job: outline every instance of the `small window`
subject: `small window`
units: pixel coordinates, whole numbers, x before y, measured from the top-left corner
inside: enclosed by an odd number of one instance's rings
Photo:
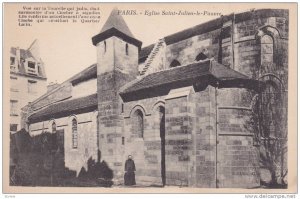
[[[73,149],[77,149],[78,147],[78,137],[77,124],[77,120],[74,118],[72,121],[72,147]]]
[[[28,67],[32,69],[35,69],[35,62],[28,61]]]
[[[104,42],[104,53],[105,53],[107,49],[106,42],[105,40]]]
[[[179,61],[175,59],[175,60],[172,61],[170,65],[171,68],[176,67],[181,65]]]
[[[126,138],[122,137],[122,145],[126,144],[125,143],[125,139]]]
[[[121,113],[124,113],[124,103],[122,103],[121,108]]]
[[[37,66],[37,73],[40,74],[41,74],[41,65],[39,63]]]
[[[18,116],[18,106],[17,108],[18,104],[17,105],[18,101],[16,100],[10,100],[10,115],[13,116]]]
[[[208,58],[205,54],[201,52],[201,53],[198,54],[195,60],[198,61],[202,60],[206,60]]]
[[[35,62],[28,61],[28,73],[35,75],[36,75],[37,71],[36,69],[36,65]]]
[[[125,47],[126,53],[126,55],[129,55],[129,51],[128,53],[129,49],[128,50],[129,47],[127,43],[126,43]]]
[[[10,65],[15,65],[15,57],[10,57]]]
[[[52,133],[56,133],[56,125],[55,121],[53,121],[52,126]]]

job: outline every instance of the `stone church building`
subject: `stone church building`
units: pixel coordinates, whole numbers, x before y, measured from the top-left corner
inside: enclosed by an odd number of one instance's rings
[[[98,161],[105,161],[113,172],[114,184],[123,183],[124,165],[128,155],[132,155],[136,166],[136,180],[138,185],[171,185],[207,188],[228,187],[250,188],[259,186],[261,173],[260,156],[260,138],[263,131],[268,131],[268,137],[286,134],[288,58],[288,10],[263,9],[227,15],[165,37],[153,44],[142,48],[142,42],[134,37],[124,20],[116,10],[112,11],[101,31],[91,39],[97,54],[96,63],[90,66],[23,108],[23,124],[32,136],[47,132],[56,133],[64,147],[65,167],[78,173],[82,167],[87,167],[87,161],[91,158]],[[257,128],[256,122],[265,128]]]

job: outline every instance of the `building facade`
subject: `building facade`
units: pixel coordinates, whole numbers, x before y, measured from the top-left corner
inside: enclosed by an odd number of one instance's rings
[[[261,138],[286,137],[288,57],[288,11],[266,9],[223,16],[219,18],[162,38],[157,43],[141,48],[142,42],[135,38],[118,11],[114,9],[100,32],[91,39],[97,53],[97,62],[74,76],[30,104],[27,113],[23,115],[24,123],[32,136],[47,132],[61,132],[64,138],[65,167],[78,172],[83,167],[87,169],[87,161],[91,158],[98,161],[105,161],[113,173],[115,184],[123,183],[124,165],[128,155],[132,155],[136,165],[136,184],[151,185],[171,185],[195,187],[233,187],[250,188],[259,186],[261,177],[260,151],[262,147]],[[282,158],[281,165],[286,164],[286,159]],[[279,112],[283,117],[277,117]]]
[[[45,73],[44,64],[40,57],[39,52],[39,47],[38,42],[39,41],[35,40],[28,49],[23,49],[12,47],[10,50],[10,132],[15,133],[21,129],[21,108],[33,101],[46,92],[47,88],[46,83],[47,78]]]

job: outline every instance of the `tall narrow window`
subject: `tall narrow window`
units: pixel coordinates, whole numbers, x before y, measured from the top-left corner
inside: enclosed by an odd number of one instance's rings
[[[125,47],[126,55],[130,55],[129,54],[128,50],[130,49],[128,49],[129,47],[127,43],[126,43]]]
[[[77,120],[74,118],[72,121],[72,148],[74,149],[78,148],[78,135],[77,124]]]
[[[181,65],[179,61],[175,59],[175,60],[172,61],[170,65],[170,68],[180,66]]]
[[[265,67],[263,68],[267,67],[273,63],[273,39],[272,37],[268,35],[264,35],[261,39],[261,65]],[[266,70],[265,72],[267,72]]]
[[[121,113],[124,113],[124,103],[122,103],[121,108]]]
[[[105,53],[107,49],[106,42],[105,40],[104,42],[104,53]]]
[[[122,137],[122,145],[126,144],[125,143],[125,137]]]
[[[135,137],[143,138],[144,134],[144,121],[143,114],[140,110],[136,110],[133,115],[133,133],[137,136]]]

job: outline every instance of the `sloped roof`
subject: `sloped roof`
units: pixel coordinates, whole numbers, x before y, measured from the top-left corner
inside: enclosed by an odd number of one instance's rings
[[[121,14],[118,14],[118,9],[116,8],[114,8],[110,14],[110,15],[102,28],[100,32],[101,33],[102,33],[112,28],[116,28],[116,29],[133,38],[135,38],[134,37],[127,25]]]
[[[131,32],[121,14],[119,14],[117,8],[114,8],[111,13],[101,30],[99,34],[95,35],[92,39],[93,45],[95,45],[100,42],[112,36],[120,37],[121,38],[125,41],[134,45],[140,48],[142,44],[142,42],[135,38]]]
[[[76,75],[72,78],[71,78],[70,82],[74,85],[84,81],[89,80],[87,79],[97,78],[97,65],[96,63],[90,66],[86,69],[82,71]]]
[[[26,59],[32,57],[33,59],[33,56],[29,50],[21,49],[20,50],[20,57],[24,59]],[[13,47],[12,46],[10,52],[14,55],[16,55],[16,52],[17,48]]]
[[[210,75],[220,80],[243,79],[249,79],[247,76],[227,67],[214,61],[208,60],[206,61],[198,62],[190,64],[185,66],[181,66],[149,74],[145,76],[140,80],[133,83],[128,86],[123,87],[121,94],[131,93],[146,89],[160,87],[164,85],[177,83],[181,81],[191,80],[197,78],[208,75]]]
[[[71,114],[83,113],[84,112],[89,112],[97,109],[98,102],[97,98],[97,94],[93,94],[91,95],[79,98],[73,99],[68,100],[53,104],[42,109],[30,115],[28,119],[30,123],[38,122],[40,121],[44,121],[53,118],[58,118],[67,116]]]

